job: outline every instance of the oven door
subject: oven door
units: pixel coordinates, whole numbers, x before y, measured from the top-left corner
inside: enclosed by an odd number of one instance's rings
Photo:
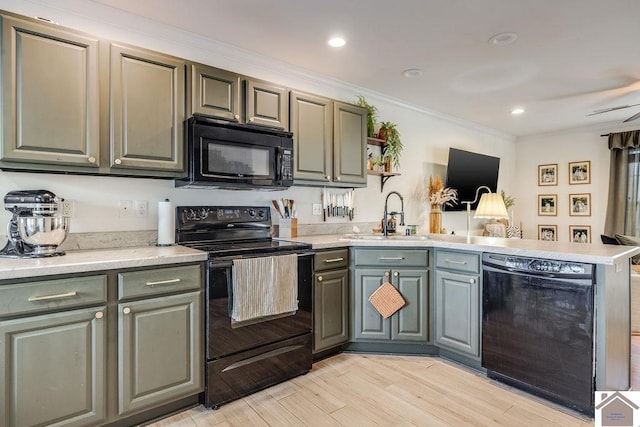
[[[207,285],[207,360],[212,360],[310,333],[312,328],[312,314],[311,310],[313,257],[312,253],[298,254],[298,309],[294,314],[284,317],[270,319],[239,327],[233,327],[229,311],[229,292],[231,288],[232,272],[232,260],[213,260],[208,262]]]

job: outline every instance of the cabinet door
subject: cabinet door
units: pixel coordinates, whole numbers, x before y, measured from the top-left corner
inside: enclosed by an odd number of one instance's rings
[[[391,338],[390,325],[390,319],[384,319],[369,301],[370,295],[385,282],[389,280],[389,271],[382,269],[355,269],[352,298],[354,318],[352,337],[355,341],[360,340],[388,340]]]
[[[315,274],[313,310],[314,314],[314,352],[316,352],[348,342],[348,269],[342,269]]]
[[[115,169],[132,169],[183,172],[183,156],[185,109],[185,62],[179,59],[151,52],[112,44],[111,49],[110,95],[111,167]]]
[[[240,76],[234,73],[200,64],[191,64],[191,80],[190,84],[191,96],[191,111],[189,115],[194,114],[199,114],[236,122],[240,121]]]
[[[346,184],[366,184],[367,178],[366,158],[367,124],[367,113],[364,108],[349,104],[334,102],[334,141],[333,164],[333,173],[335,182]]]
[[[270,83],[252,80],[246,80],[245,85],[246,97],[245,95],[246,122],[250,124],[272,127],[282,129],[288,129],[288,118],[289,112],[288,103],[287,88]]]
[[[55,170],[65,170],[64,165],[80,166],[97,170],[99,154],[98,41],[94,38],[62,30],[52,25],[40,24],[2,16],[2,69],[3,101],[1,161],[56,165]]]
[[[201,323],[201,291],[174,296],[170,296],[119,304],[118,309],[118,414],[125,414],[147,407],[151,407],[199,392],[203,389],[202,384],[203,355]]]
[[[0,425],[9,426],[46,425],[73,426],[98,424],[105,421],[105,362],[106,352],[105,307],[94,308],[5,321],[0,321],[0,395]]]
[[[435,302],[436,318],[435,332],[436,336],[436,342],[439,346],[458,351],[472,356],[479,357],[480,322],[479,314],[480,294],[479,276],[475,275],[465,275],[442,271],[436,271],[436,277]]]
[[[299,180],[308,180],[330,182],[332,178],[333,144],[333,104],[329,99],[294,91],[290,95],[291,123],[290,129],[294,136],[294,179]]]
[[[393,273],[393,283],[406,301],[406,305],[396,312],[392,317],[392,327],[391,334],[392,340],[428,342],[428,297],[429,291],[428,278],[428,274],[426,270],[397,269]]]

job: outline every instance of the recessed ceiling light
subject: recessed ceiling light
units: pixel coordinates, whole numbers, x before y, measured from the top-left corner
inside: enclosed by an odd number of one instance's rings
[[[415,78],[419,77],[423,75],[423,71],[420,69],[416,69],[408,69],[403,71],[402,74],[404,77],[409,78]]]
[[[522,108],[518,107],[519,108],[514,108],[511,112],[512,115],[520,115],[524,113],[526,111]]]
[[[341,47],[345,45],[346,43],[345,39],[344,39],[341,37],[334,37],[330,39],[329,38],[328,44],[333,47]]]
[[[493,36],[488,40],[489,44],[499,46],[503,46],[511,44],[517,40],[518,34],[514,32],[503,32],[505,33],[500,33]]]

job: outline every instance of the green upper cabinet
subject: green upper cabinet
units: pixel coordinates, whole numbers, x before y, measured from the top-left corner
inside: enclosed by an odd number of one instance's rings
[[[239,75],[231,72],[200,64],[191,64],[190,68],[188,88],[189,109],[188,116],[194,114],[198,114],[231,121],[239,122],[241,118],[241,79]]]
[[[286,130],[289,126],[289,116],[288,89],[282,86],[267,82],[251,79],[244,80],[245,88],[245,104],[246,122],[250,124],[272,127]]]
[[[183,173],[185,104],[185,60],[149,51],[112,43],[110,49],[110,94],[109,98],[110,160],[110,167],[115,170],[124,169],[166,171]]]
[[[366,186],[367,175],[366,164],[366,110],[360,107],[292,90],[290,97],[291,121],[290,129],[294,135],[294,146],[295,166],[294,175],[295,183],[301,185],[321,185],[340,187]]]
[[[55,169],[50,166],[73,166],[90,171],[97,171],[99,164],[99,98],[98,67],[99,61],[98,40],[90,36],[65,30],[46,24],[2,16],[2,133],[1,156],[2,167],[23,169],[30,165],[32,169]]]
[[[290,97],[291,130],[294,136],[294,176],[296,181],[302,181],[309,180],[321,182],[331,182],[333,153],[333,102],[329,99],[292,90]]]
[[[367,113],[364,108],[350,104],[334,102],[334,140],[333,167],[334,181],[343,184],[366,185],[367,179],[366,157],[367,125]]]

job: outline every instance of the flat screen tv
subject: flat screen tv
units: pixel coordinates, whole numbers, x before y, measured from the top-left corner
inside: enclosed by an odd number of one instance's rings
[[[457,190],[458,194],[458,202],[453,206],[446,206],[444,210],[451,211],[455,211],[466,210],[466,203],[461,202],[474,200],[477,188],[481,186],[486,186],[490,188],[492,192],[496,192],[498,177],[500,158],[466,151],[450,147],[445,186]],[[476,210],[478,201],[470,206],[472,210]],[[487,191],[483,190],[480,195]]]

